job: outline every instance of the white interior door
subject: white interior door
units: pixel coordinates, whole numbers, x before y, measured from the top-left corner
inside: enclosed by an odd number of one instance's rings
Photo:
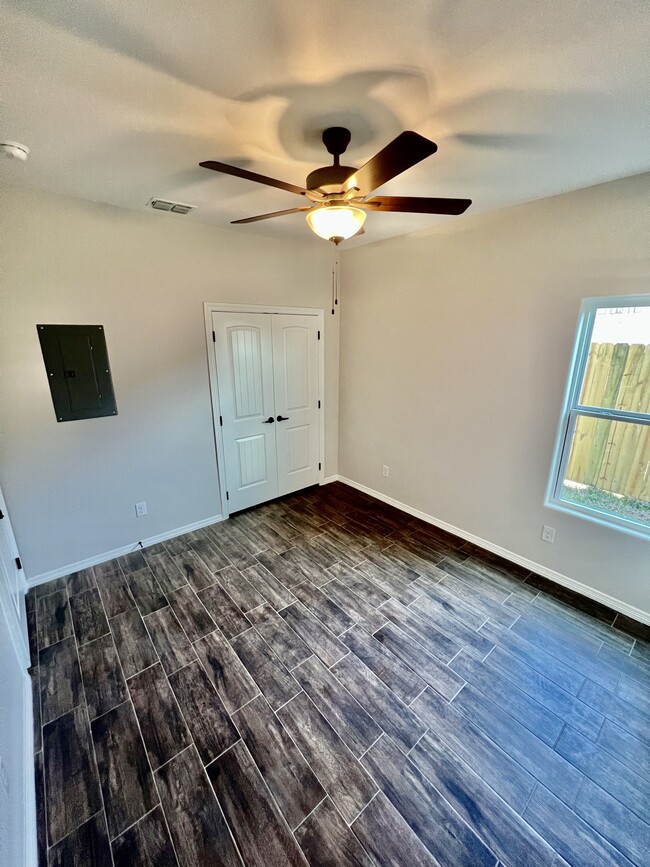
[[[278,496],[275,408],[273,378],[272,327],[269,315],[242,313],[213,313],[213,319],[222,429],[225,457],[225,470],[230,511],[237,511],[261,503]]]
[[[276,439],[279,495],[283,495],[317,483],[319,478],[319,376],[318,323],[316,317],[290,314],[272,315],[274,385],[276,420]]]
[[[298,314],[231,312],[212,312],[220,412],[219,424],[223,446],[228,507],[231,513],[317,483],[320,475],[319,358],[318,316]]]
[[[21,565],[15,540],[8,516],[6,504],[0,489],[0,606],[3,610],[10,630],[16,653],[26,669],[30,665],[24,597],[26,590],[26,583]]]

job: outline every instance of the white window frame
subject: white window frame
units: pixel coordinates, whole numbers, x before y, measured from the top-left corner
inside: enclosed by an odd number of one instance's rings
[[[599,308],[616,307],[650,307],[650,294],[624,296],[601,296],[584,299],[581,306],[580,316],[553,459],[545,505],[563,512],[580,516],[593,522],[644,538],[650,538],[650,529],[639,522],[566,500],[561,497],[562,488],[570,455],[575,427],[579,416],[650,425],[650,415],[612,409],[581,405],[579,401],[583,383],[596,313]]]

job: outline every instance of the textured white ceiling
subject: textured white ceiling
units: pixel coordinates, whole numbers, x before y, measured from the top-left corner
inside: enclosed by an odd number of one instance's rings
[[[650,40],[650,13],[647,0],[370,0],[138,0],[0,0],[0,139],[20,140],[33,150],[28,163],[1,161],[0,172],[6,182],[142,210],[152,195],[198,205],[190,217],[156,214],[157,219],[194,220],[227,227],[230,220],[302,204],[290,194],[197,168],[202,159],[230,162],[301,185],[310,169],[331,162],[320,141],[320,131],[327,125],[347,125],[354,135],[344,162],[360,165],[403,129],[413,129],[439,143],[439,153],[384,186],[384,194],[472,197],[469,215],[643,171],[650,167],[648,44]],[[364,236],[347,244],[367,243],[460,218],[371,212]],[[233,227],[234,231],[302,237],[309,243],[325,243],[312,236],[301,213],[257,224]]]

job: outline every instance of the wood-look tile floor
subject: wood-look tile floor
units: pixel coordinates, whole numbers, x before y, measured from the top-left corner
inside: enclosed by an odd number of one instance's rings
[[[41,867],[273,865],[509,865],[650,865],[650,646],[645,628],[472,546],[338,483],[259,507],[230,520],[35,588],[28,597],[36,724],[35,753]]]

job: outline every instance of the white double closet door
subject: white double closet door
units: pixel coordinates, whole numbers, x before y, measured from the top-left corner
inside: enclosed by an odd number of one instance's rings
[[[319,479],[320,441],[318,317],[311,315],[255,313],[213,312],[213,322],[222,437],[229,512],[238,511],[317,483]]]

